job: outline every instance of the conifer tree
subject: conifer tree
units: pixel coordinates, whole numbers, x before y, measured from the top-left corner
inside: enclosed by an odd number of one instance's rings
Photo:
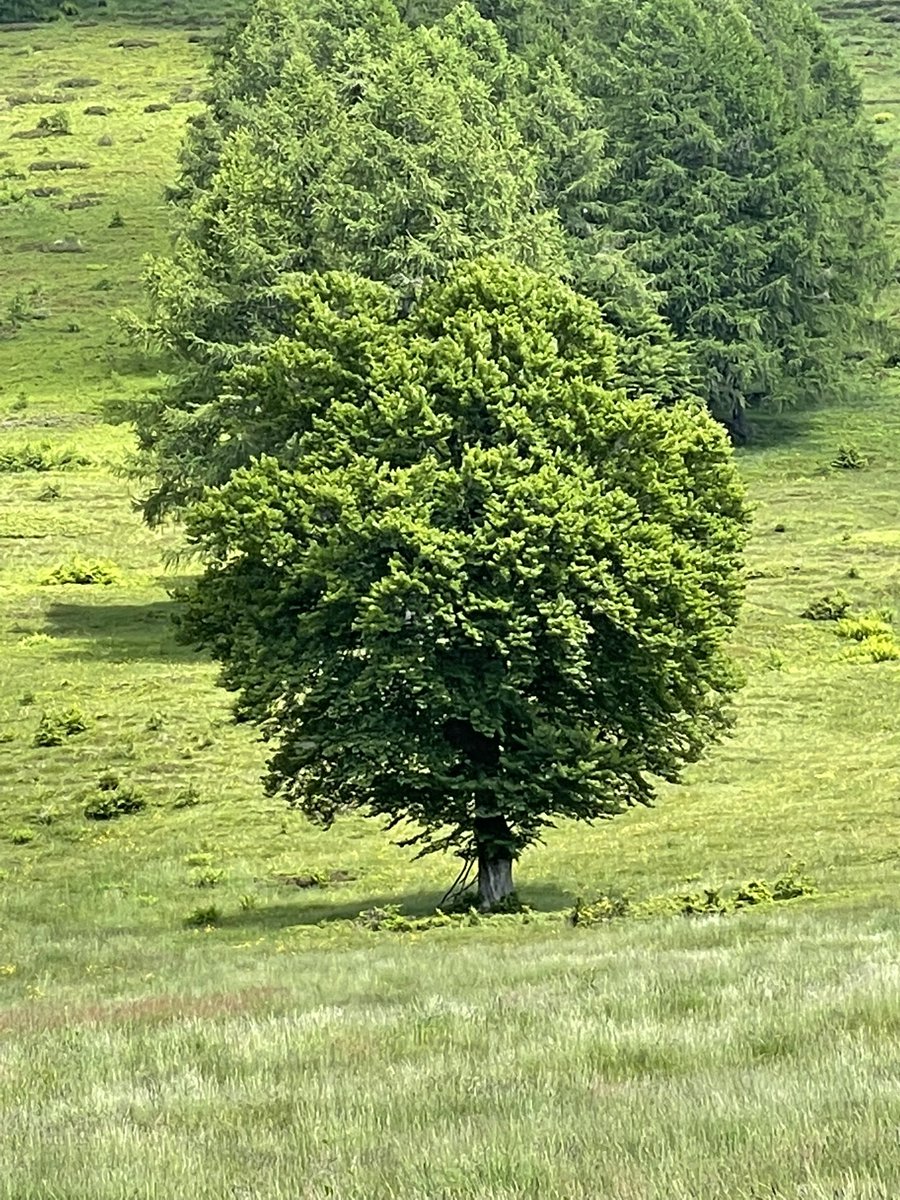
[[[388,2],[361,0],[351,6],[322,2],[303,8],[287,0],[257,6],[220,63],[208,112],[188,143],[178,195],[183,217],[174,255],[156,263],[150,276],[151,333],[177,357],[174,382],[141,404],[136,415],[142,470],[156,476],[144,513],[153,521],[220,479],[209,471],[209,445],[217,445],[222,375],[239,347],[264,343],[284,330],[283,285],[296,273],[342,269],[391,285],[399,305],[409,307],[426,280],[439,277],[452,262],[490,251],[557,274],[566,269],[565,241],[554,212],[543,206],[537,161],[519,131],[516,110],[503,97],[519,95],[515,65],[495,28],[465,5],[431,28],[407,29]]]

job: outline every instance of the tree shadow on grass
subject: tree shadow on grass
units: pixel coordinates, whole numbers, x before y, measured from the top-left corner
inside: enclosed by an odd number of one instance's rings
[[[202,657],[191,647],[180,644],[176,639],[173,618],[178,606],[174,600],[163,600],[144,603],[52,603],[46,614],[49,629],[54,637],[71,639],[85,644],[70,649],[71,657],[120,662],[139,660],[158,661],[194,661]]]
[[[403,915],[417,917],[432,914],[438,908],[444,893],[438,890],[421,890],[413,892],[376,895],[359,899],[342,901],[336,896],[329,902],[325,891],[314,901],[298,898],[294,901],[282,901],[221,916],[217,922],[218,927],[260,932],[294,926],[308,926],[355,920],[370,910],[396,907]],[[518,894],[522,903],[538,912],[560,912],[572,906],[573,897],[558,888],[543,884],[524,885]]]

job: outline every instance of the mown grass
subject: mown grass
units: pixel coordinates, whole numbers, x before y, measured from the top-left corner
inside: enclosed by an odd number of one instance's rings
[[[67,138],[13,139],[59,105],[17,105],[0,110],[0,192],[51,184],[62,196],[18,199],[0,208],[0,452],[42,443],[91,461],[68,470],[0,472],[0,1195],[14,1200],[124,1197],[610,1197],[613,1200],[893,1200],[900,1193],[898,662],[863,663],[827,623],[799,615],[812,599],[843,588],[856,612],[900,607],[900,390],[894,371],[861,381],[860,398],[848,407],[771,421],[740,459],[755,505],[748,600],[734,649],[747,675],[734,735],[654,807],[604,826],[557,830],[521,861],[519,887],[535,916],[415,933],[370,932],[354,919],[385,904],[429,912],[456,871],[453,861],[412,861],[363,820],[343,821],[326,834],[260,793],[263,753],[250,731],[229,722],[211,665],[174,641],[168,590],[191,563],[173,560],[178,531],[148,532],[119,473],[131,435],[112,421],[119,400],[151,385],[161,364],[130,347],[114,320],[115,312],[140,305],[140,256],[166,247],[168,223],[161,187],[171,178],[182,125],[195,108],[208,50],[182,27],[110,22],[0,33],[3,95],[72,91]],[[574,931],[561,918],[577,897],[628,892],[637,898],[773,875],[802,861],[818,896],[724,918],[625,920]],[[894,27],[871,18],[847,20],[845,37],[864,68],[873,111],[897,111],[898,121],[882,123],[895,179],[900,100]],[[84,810],[108,771],[147,802],[145,809],[109,822],[86,820]],[[42,715],[77,709],[88,727],[51,747],[33,745]],[[116,581],[105,586],[46,582],[59,565],[114,564]],[[78,158],[92,165],[81,172],[29,172],[41,158]],[[869,460],[862,471],[831,465],[842,444]],[[99,205],[62,211],[53,205],[101,192]],[[47,251],[62,237],[85,246],[84,254]],[[7,320],[19,297],[41,315]],[[144,37],[159,44],[129,51],[109,44]],[[100,81],[78,90],[56,85],[79,75]],[[107,118],[84,115],[90,104],[114,109]]]

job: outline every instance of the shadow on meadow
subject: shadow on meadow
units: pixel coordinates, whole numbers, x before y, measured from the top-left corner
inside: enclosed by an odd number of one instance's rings
[[[85,644],[71,648],[72,657],[108,661],[128,661],[138,659],[154,661],[188,661],[202,658],[199,653],[177,641],[173,619],[178,607],[174,600],[162,600],[143,603],[52,603],[46,613],[47,628],[56,638],[68,638]]]
[[[219,928],[247,931],[261,931],[299,926],[309,926],[356,920],[374,910],[396,910],[404,916],[417,917],[432,915],[440,905],[444,895],[441,890],[420,890],[368,896],[363,898],[342,900],[337,897],[330,903],[319,893],[314,901],[299,897],[294,901],[281,901],[222,915],[216,923]],[[570,908],[574,901],[571,895],[552,885],[534,884],[522,888],[519,894],[522,904],[539,913],[554,913]]]

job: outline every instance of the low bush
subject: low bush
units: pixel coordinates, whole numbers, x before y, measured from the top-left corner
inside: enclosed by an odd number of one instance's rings
[[[195,870],[191,873],[190,880],[190,885],[197,888],[214,888],[220,883],[224,877],[224,870],[207,866]]]
[[[892,630],[890,622],[882,612],[873,612],[857,617],[848,617],[841,619],[838,623],[836,632],[839,637],[858,642],[862,642],[869,638],[876,637],[892,637]]]
[[[878,663],[896,661],[900,660],[900,644],[891,636],[878,635],[867,637],[858,643],[857,651],[854,655],[855,658]]]
[[[101,776],[93,793],[88,797],[83,809],[83,813],[86,819],[98,821],[112,820],[141,811],[146,807],[146,802],[136,789],[133,784],[123,783],[114,772],[106,772]]]
[[[174,798],[172,806],[175,809],[182,809],[194,807],[201,803],[201,797],[199,791],[192,782],[179,791]]]
[[[10,842],[14,845],[26,845],[33,841],[35,836],[34,831],[26,827],[20,827],[10,831],[9,838]]]
[[[43,472],[72,469],[90,464],[91,459],[72,449],[55,449],[47,443],[34,444],[26,443],[20,446],[0,450],[0,473],[13,473],[30,471]]]
[[[49,136],[71,136],[71,119],[67,110],[60,110],[41,117],[37,124],[37,130]]]
[[[110,586],[120,582],[121,577],[115,564],[91,561],[76,556],[67,563],[58,565],[42,582],[45,586],[68,585],[95,585]]]
[[[192,928],[211,928],[218,924],[221,919],[221,913],[217,906],[210,905],[203,907],[199,907],[186,916],[184,920],[184,926]]]
[[[88,723],[83,713],[76,706],[57,713],[44,712],[41,717],[31,743],[36,747],[53,747],[61,745],[68,738],[84,732],[88,729]]]
[[[825,594],[811,601],[799,616],[805,619],[817,621],[838,621],[846,615],[852,603],[851,599],[842,591],[838,590],[834,592]]]
[[[849,470],[857,470],[865,468],[868,464],[868,460],[863,456],[857,447],[851,444],[840,444],[837,453],[831,464],[833,468]]]

